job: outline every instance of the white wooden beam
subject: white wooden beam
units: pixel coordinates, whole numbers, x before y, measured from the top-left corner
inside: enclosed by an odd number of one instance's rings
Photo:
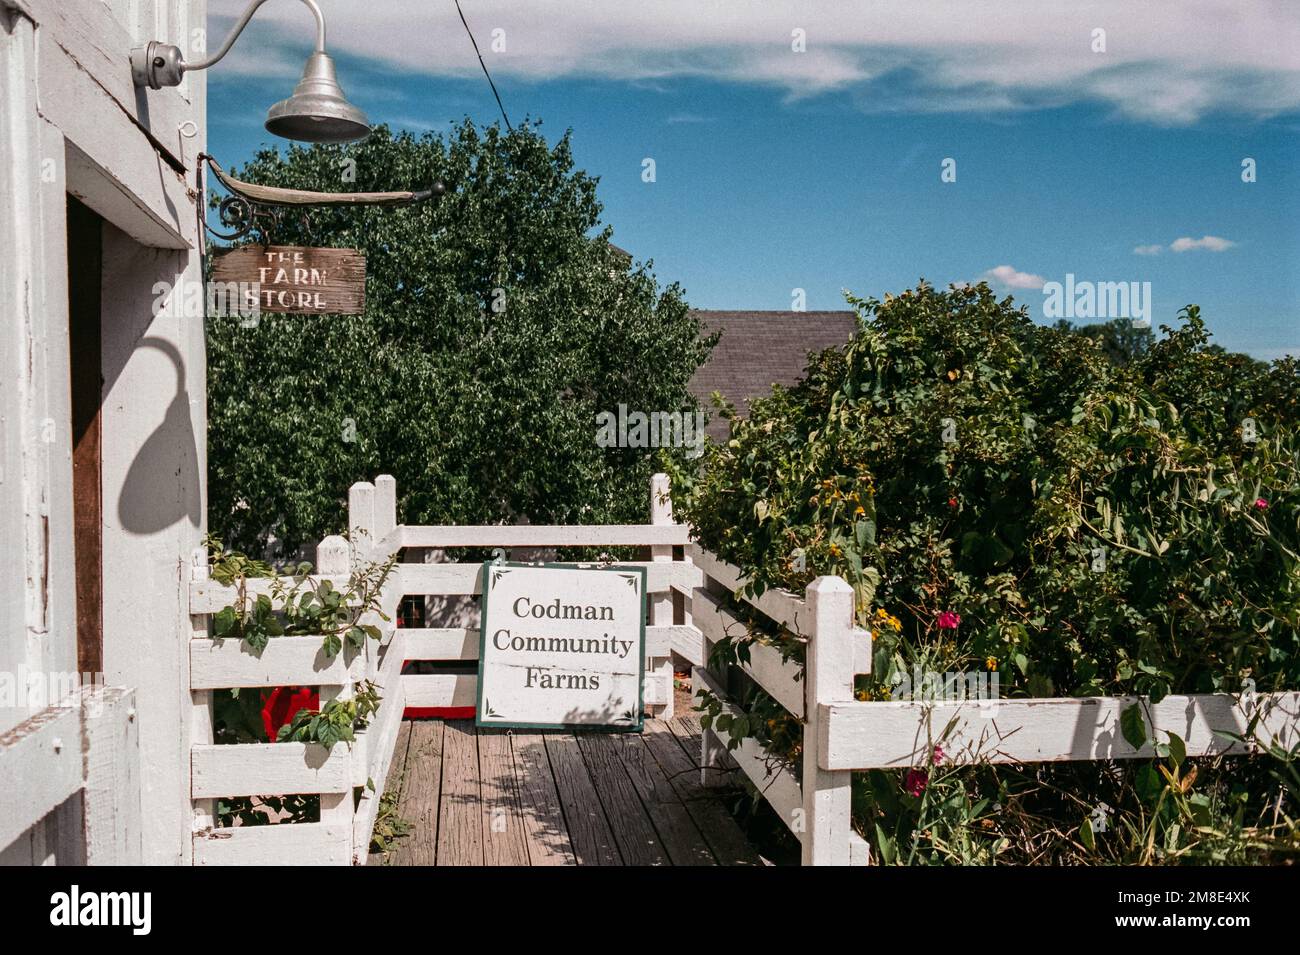
[[[404,707],[411,708],[475,707],[477,702],[477,674],[408,674],[401,677]]]
[[[392,538],[400,547],[425,548],[485,547],[594,547],[684,545],[688,543],[688,528],[678,524],[647,525],[574,525],[402,526],[397,528]]]
[[[281,742],[277,743],[235,744],[192,747],[192,798],[316,793],[333,794],[349,793],[351,789],[350,751],[345,743],[338,743],[329,751],[317,744]]]
[[[68,705],[46,708],[0,735],[0,780],[4,780],[4,808],[0,815],[0,849],[6,847],[70,796],[83,787],[81,720],[79,710]]]
[[[344,685],[364,678],[364,659],[362,654],[346,647],[332,658],[325,654],[322,636],[274,637],[260,653],[255,653],[239,640],[198,639],[190,641],[190,683],[193,690],[209,690],[236,687],[271,687],[301,685]]]
[[[1141,705],[1148,736],[1167,744],[1169,731],[1183,738],[1189,756],[1245,752],[1247,748],[1221,736],[1218,732],[1243,733],[1253,712],[1263,713],[1256,732],[1290,747],[1300,740],[1300,693],[1258,694],[1247,706],[1231,695],[1167,696],[1156,705],[1138,697],[1035,699],[955,702],[892,701],[828,703],[819,707],[818,765],[827,770],[850,770],[915,766],[925,760],[935,743],[941,743],[946,762],[1032,762],[1145,758],[1154,754],[1150,744],[1135,750],[1124,738],[1120,728],[1120,713],[1134,705]]]
[[[352,824],[307,823],[221,828],[195,834],[193,843],[194,865],[243,866],[349,865],[352,860]]]

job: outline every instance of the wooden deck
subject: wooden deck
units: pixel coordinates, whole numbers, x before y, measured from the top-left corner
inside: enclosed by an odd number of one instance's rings
[[[692,716],[668,721],[649,720],[642,734],[550,731],[513,731],[478,728],[470,721],[415,720],[402,723],[386,787],[399,793],[398,815],[413,824],[413,832],[386,857],[371,856],[371,864],[460,866],[471,865],[758,865],[765,864],[715,792],[699,785],[699,724]]]

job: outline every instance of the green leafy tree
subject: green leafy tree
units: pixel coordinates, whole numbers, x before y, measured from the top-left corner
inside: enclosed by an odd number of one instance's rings
[[[1121,319],[1075,327],[1068,320],[1059,319],[1054,326],[1059,330],[1073,331],[1094,341],[1109,360],[1118,365],[1126,365],[1136,360],[1149,350],[1155,339],[1150,327],[1136,325],[1131,319]]]
[[[533,123],[507,133],[466,122],[446,137],[394,134],[382,126],[363,144],[263,151],[235,174],[249,182],[330,192],[421,188],[441,179],[449,189],[443,199],[403,208],[315,209],[305,216],[286,215],[266,237],[275,244],[361,248],[369,258],[365,315],[317,317],[263,315],[255,326],[235,316],[208,319],[210,525],[227,544],[259,554],[273,535],[287,551],[343,528],[349,484],[388,472],[398,479],[400,517],[411,523],[491,523],[526,516],[536,522],[594,523],[642,518],[653,461],[647,449],[597,447],[595,416],[625,403],[630,409],[671,412],[691,407],[686,383],[709,351],[677,285],[661,287],[647,265],[632,266],[601,227],[595,179],[575,168],[568,134],[550,147]]]

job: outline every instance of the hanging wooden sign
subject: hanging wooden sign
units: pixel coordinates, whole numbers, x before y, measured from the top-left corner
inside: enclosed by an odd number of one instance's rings
[[[359,315],[365,310],[366,255],[356,250],[346,249],[248,245],[214,257],[211,281],[249,290],[239,300],[256,298],[258,310],[266,313]]]
[[[634,567],[588,568],[556,564],[536,565],[488,562],[484,566],[477,708],[478,725],[535,728],[597,725],[638,731],[642,725],[646,604],[646,570]]]

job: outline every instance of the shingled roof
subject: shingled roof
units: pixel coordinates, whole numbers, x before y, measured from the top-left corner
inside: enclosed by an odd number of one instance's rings
[[[809,353],[847,344],[856,328],[856,314],[851,311],[751,311],[693,310],[706,335],[720,330],[721,337],[707,362],[697,370],[688,387],[707,410],[711,410],[710,394],[716,390],[733,404],[742,418],[748,413],[748,400],[769,394],[772,384],[793,385],[803,377]],[[726,439],[728,429],[725,419],[713,417],[706,431],[715,440]]]

